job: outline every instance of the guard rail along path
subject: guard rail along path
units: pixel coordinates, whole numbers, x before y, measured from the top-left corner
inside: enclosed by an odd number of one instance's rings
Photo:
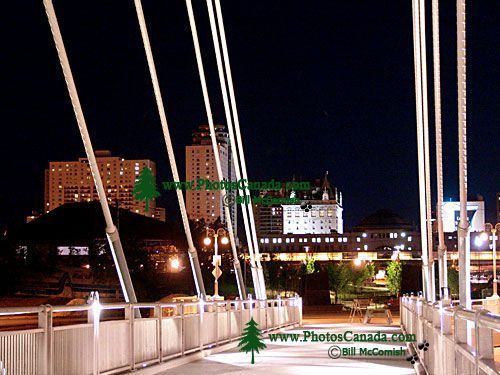
[[[494,358],[494,336],[500,329],[500,316],[484,310],[471,310],[458,306],[444,306],[440,302],[432,303],[420,297],[406,297],[401,298],[401,323],[403,330],[416,335],[417,343],[429,342],[429,351],[419,351],[420,362],[424,367],[428,374],[465,375],[474,374],[478,375],[487,374],[498,374]]]
[[[302,317],[302,301],[300,297],[286,299],[209,301],[177,303],[101,303],[97,300],[85,305],[43,306],[23,308],[0,308],[0,318],[33,317],[39,328],[0,331],[0,357],[9,375],[42,374],[73,374],[110,374],[129,371],[160,363],[208,348],[233,341],[239,338],[246,323],[253,317],[263,332],[300,324]],[[84,322],[79,324],[57,325],[61,319],[72,314],[79,314]],[[137,318],[134,313],[139,308],[142,315],[148,318]]]

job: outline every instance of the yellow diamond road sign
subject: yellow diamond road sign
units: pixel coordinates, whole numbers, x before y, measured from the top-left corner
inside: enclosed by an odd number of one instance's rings
[[[219,267],[216,267],[212,272],[213,276],[217,279],[221,276],[222,272]]]

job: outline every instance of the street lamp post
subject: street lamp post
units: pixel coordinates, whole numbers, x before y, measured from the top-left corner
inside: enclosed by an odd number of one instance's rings
[[[486,223],[485,226],[485,230],[484,235],[485,233],[487,237],[486,240],[488,239],[488,232],[492,232],[492,248],[493,254],[492,252],[493,262],[493,293],[492,297],[496,299],[500,298],[499,297],[497,291],[497,277],[496,262],[497,258],[496,249],[496,235],[497,231],[500,227],[500,223],[495,223],[497,224],[493,225],[490,223]]]
[[[214,237],[214,252],[213,261],[214,269],[213,273],[214,277],[214,299],[219,297],[218,292],[218,279],[221,274],[220,268],[221,262],[221,258],[218,254],[218,237],[221,236],[221,244],[225,245],[229,243],[228,235],[227,231],[223,228],[218,228],[216,231],[212,228],[207,227],[206,232],[206,236],[204,240],[204,245],[209,246],[211,242],[210,237]]]

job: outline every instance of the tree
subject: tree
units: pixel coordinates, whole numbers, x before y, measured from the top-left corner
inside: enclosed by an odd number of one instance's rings
[[[143,201],[146,203],[145,210],[146,214],[149,210],[149,201],[153,200],[161,195],[156,188],[156,179],[152,172],[150,168],[144,167],[140,173],[138,178],[135,183],[133,191],[133,194],[136,200]]]
[[[349,266],[341,262],[339,263],[335,263],[329,264],[327,269],[329,281],[329,288],[335,292],[335,304],[337,304],[338,298],[339,293],[345,292],[348,287],[352,277],[352,272]]]
[[[459,273],[457,269],[450,267],[448,267],[447,277],[448,279],[448,286],[450,290],[450,295],[455,295],[455,296],[459,294]]]
[[[402,268],[401,264],[399,260],[395,260],[390,262],[387,267],[386,271],[387,279],[387,286],[390,292],[398,296],[399,296],[399,292],[401,288],[402,272]]]
[[[306,264],[306,274],[311,274],[315,272],[315,261],[314,257],[309,257]]]
[[[254,357],[254,352],[259,353],[259,349],[263,349],[267,347],[262,340],[261,332],[258,328],[258,324],[254,321],[253,316],[246,325],[246,327],[243,332],[243,335],[238,345],[240,347],[240,351],[247,353],[251,351],[252,355],[251,360],[251,364],[255,364]]]
[[[374,276],[375,274],[375,266],[372,264],[367,263],[361,270],[356,269],[352,269],[352,281],[354,286],[360,286],[369,278]]]

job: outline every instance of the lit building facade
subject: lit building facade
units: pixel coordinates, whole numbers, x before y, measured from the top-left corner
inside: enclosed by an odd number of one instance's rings
[[[325,234],[336,233],[343,234],[342,208],[337,201],[327,199],[322,201],[309,201],[310,207],[307,211],[299,205],[283,205],[283,234]]]
[[[210,131],[208,125],[201,125],[198,131],[193,134],[193,144],[186,146],[186,181],[191,181],[195,187],[198,179],[208,180],[212,182],[219,181],[223,179],[230,181],[235,180],[234,166],[232,161],[228,135],[223,125],[215,125],[216,137],[219,151],[222,173],[222,179],[218,175],[210,135]],[[191,219],[198,220],[202,219],[207,223],[212,223],[220,217],[222,222],[226,222],[225,208],[223,204],[223,196],[221,190],[207,190],[203,189],[197,190],[186,190],[186,207],[188,215]],[[236,233],[237,225],[237,205],[235,204],[230,206],[233,227]]]
[[[414,226],[406,222],[397,215],[387,210],[380,210],[364,219],[350,231],[341,233],[275,234],[260,236],[259,241],[259,248],[264,260],[274,259],[284,261],[303,261],[309,257],[313,257],[318,261],[359,259],[364,260],[388,260],[397,255],[400,259],[420,259],[421,254],[420,239],[420,234]]]
[[[115,206],[150,217],[165,221],[165,208],[156,207],[156,202],[153,200],[149,202],[149,211],[145,213],[145,201],[134,200],[133,191],[135,182],[141,170],[145,167],[150,168],[154,176],[156,176],[156,166],[154,162],[146,159],[134,160],[126,160],[120,157],[112,156],[110,151],[96,151],[95,154],[101,177],[109,204]],[[57,161],[49,162],[49,168],[45,170],[44,212],[48,212],[66,203],[98,201],[98,197],[87,158],[80,158],[76,161]]]

